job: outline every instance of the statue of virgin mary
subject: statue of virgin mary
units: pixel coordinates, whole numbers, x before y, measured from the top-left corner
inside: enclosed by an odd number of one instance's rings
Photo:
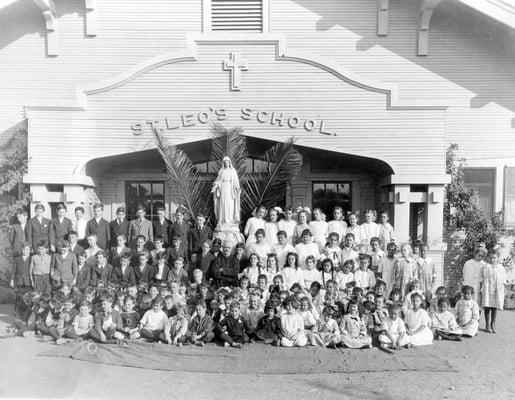
[[[238,227],[240,219],[240,188],[239,179],[236,171],[233,167],[230,158],[226,156],[223,160],[222,166],[214,183],[211,191],[213,195],[215,215],[217,219],[217,230],[223,230]]]

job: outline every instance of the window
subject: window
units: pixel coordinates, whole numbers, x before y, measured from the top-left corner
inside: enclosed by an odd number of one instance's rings
[[[157,219],[157,207],[164,207],[165,202],[164,199],[164,182],[160,181],[158,182],[136,181],[126,181],[126,193],[127,215],[128,219],[136,219],[136,208],[140,205],[144,205],[146,212],[146,217],[151,220]]]
[[[312,208],[320,208],[326,215],[327,220],[332,219],[332,214],[334,207],[338,206],[343,208],[344,213],[352,210],[351,182],[313,182],[312,187]]]
[[[477,189],[478,192],[477,201],[479,207],[487,217],[491,218],[493,216],[494,208],[494,195],[495,173],[495,168],[464,168],[464,180],[465,184],[468,188]]]
[[[210,0],[211,5],[210,22],[210,29],[213,31],[256,31],[261,32],[265,31],[264,23],[266,0]]]
[[[515,167],[505,167],[504,184],[504,224],[509,227],[515,227]]]

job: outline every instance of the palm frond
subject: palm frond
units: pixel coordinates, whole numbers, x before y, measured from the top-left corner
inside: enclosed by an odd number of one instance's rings
[[[242,185],[242,212],[244,217],[248,217],[256,206],[262,204],[269,207],[282,203],[285,197],[287,188],[291,182],[300,172],[303,160],[302,155],[295,149],[294,144],[295,140],[292,138],[283,143],[277,143],[267,150],[260,159],[263,163],[259,163],[254,173],[249,173]]]
[[[214,123],[211,128],[212,148],[210,159],[214,162],[213,168],[217,171],[221,168],[223,157],[227,156],[231,159],[232,165],[237,172],[240,180],[241,181],[246,179],[247,171],[246,164],[248,156],[246,137],[242,135],[243,130],[239,127],[228,129],[218,123]]]
[[[186,154],[176,146],[169,143],[158,131],[153,131],[158,151],[163,159],[171,182],[171,187],[175,198],[175,202],[185,207],[190,216],[194,217],[200,212],[209,213],[211,197],[209,193],[210,189],[209,183],[202,181],[200,174]]]

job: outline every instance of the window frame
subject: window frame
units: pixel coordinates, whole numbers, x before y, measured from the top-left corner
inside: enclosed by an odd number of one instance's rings
[[[124,181],[125,198],[125,202],[127,215],[127,219],[131,220],[136,218],[135,214],[131,214],[129,207],[129,184],[138,184],[136,185],[145,184],[150,184],[151,190],[150,194],[146,200],[150,199],[152,203],[151,211],[150,213],[146,213],[145,217],[151,221],[157,220],[157,214],[155,214],[153,203],[161,200],[153,199],[153,184],[163,184],[163,193],[162,206],[166,208],[166,189],[167,189],[165,180],[134,180],[130,179]],[[136,204],[142,204],[140,196],[138,194],[137,198],[139,199]]]
[[[490,219],[494,217],[495,211],[496,198],[497,176],[497,171],[496,167],[475,167],[471,166],[469,167],[464,167],[463,170],[464,175],[463,176],[464,183],[467,188],[479,187],[482,184],[478,183],[470,184],[465,182],[465,170],[487,170],[491,172],[493,176],[492,185],[492,192],[491,196],[492,208],[489,216],[485,211],[481,209],[484,213],[486,217]]]
[[[507,197],[513,197],[515,200],[515,194],[512,196],[507,196],[507,181],[508,169],[509,169],[513,170],[514,178],[515,180],[515,166],[504,166],[503,173],[503,200],[502,204],[503,214],[503,224],[508,228],[515,228],[515,216],[513,221],[507,221],[506,213]]]
[[[312,212],[314,208],[321,208],[323,213],[325,211],[327,221],[332,220],[332,210],[325,210],[320,207],[315,207],[314,204],[315,190],[314,185],[324,184],[324,191],[326,191],[326,184],[343,185],[349,185],[349,211],[352,211],[353,195],[353,180],[325,179],[327,180],[321,179],[314,179],[310,181],[311,185],[311,204]],[[343,204],[337,204],[334,206],[343,206]],[[344,218],[346,211],[344,208]],[[326,202],[324,199],[324,203]]]

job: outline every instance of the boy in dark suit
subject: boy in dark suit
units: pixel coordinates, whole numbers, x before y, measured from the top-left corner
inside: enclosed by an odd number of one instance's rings
[[[22,209],[17,209],[16,214],[17,220],[18,222],[12,225],[9,234],[9,241],[12,251],[13,257],[17,257],[22,255],[22,250],[25,243],[28,242],[30,247],[30,238],[28,232],[28,225],[27,221],[28,215],[26,211]]]
[[[126,218],[126,211],[124,207],[118,207],[116,211],[116,219],[115,219],[109,223],[111,240],[110,243],[110,247],[117,247],[117,238],[119,234],[124,234],[126,238],[128,237],[129,227],[129,222]]]
[[[189,238],[189,232],[191,228],[189,223],[184,220],[184,216],[185,210],[179,207],[176,212],[175,216],[176,222],[172,223],[170,228],[169,237],[173,239],[176,236],[180,236],[182,243],[186,250],[189,248],[188,242]]]
[[[50,220],[44,217],[45,207],[41,204],[37,204],[34,209],[36,216],[32,218],[28,221],[27,226],[28,241],[32,244],[33,252],[37,255],[38,244],[43,240],[47,246],[49,242],[49,228]]]
[[[55,288],[59,287],[63,284],[67,284],[70,286],[74,285],[78,270],[77,260],[74,254],[69,251],[69,242],[66,240],[61,240],[58,245],[58,254],[55,254],[52,261],[51,272],[51,277]]]
[[[53,218],[50,223],[49,228],[49,236],[50,246],[51,252],[56,253],[58,244],[63,240],[67,239],[67,235],[73,230],[73,225],[71,220],[66,217],[67,207],[63,204],[59,204],[57,207],[57,218]]]
[[[170,220],[166,219],[166,210],[162,207],[158,207],[157,212],[158,220],[152,223],[153,229],[154,241],[157,236],[162,236],[164,243],[165,247],[170,246],[170,239],[168,235],[170,230],[171,222]]]
[[[31,259],[30,254],[31,248],[29,243],[25,242],[22,246],[21,255],[16,257],[14,260],[14,267],[12,280],[11,285],[13,287],[17,290],[24,290],[32,288],[31,282],[30,271],[30,265]]]
[[[148,263],[149,255],[147,251],[141,252],[138,256],[138,265],[133,268],[134,273],[137,284],[139,285],[143,283],[148,285],[150,280],[150,275],[152,271],[152,265]]]
[[[124,253],[120,258],[119,265],[113,267],[113,273],[112,271],[111,281],[116,284],[119,284],[123,289],[130,285],[136,285],[136,278],[133,269],[130,265],[130,260],[131,258],[129,253]]]
[[[188,241],[189,245],[189,254],[191,255],[196,254],[199,258],[202,251],[202,245],[204,242],[211,241],[213,233],[211,228],[205,224],[206,220],[205,215],[199,214],[196,218],[196,223],[194,227],[189,231],[189,237]]]
[[[204,346],[205,343],[211,342],[214,338],[214,326],[212,318],[206,313],[206,304],[204,300],[200,300],[196,305],[195,309],[196,311],[196,315],[191,321],[188,330],[186,334],[186,340],[198,346]]]
[[[83,290],[91,285],[90,280],[91,267],[88,265],[86,261],[88,257],[87,253],[83,251],[83,252],[77,255],[77,263],[78,265],[77,270],[76,285],[79,289]]]
[[[102,250],[106,250],[107,246],[111,239],[110,232],[110,228],[109,224],[106,220],[102,218],[103,204],[98,203],[93,206],[94,214],[94,218],[88,221],[86,228],[86,238],[92,234],[96,234],[97,238],[97,244]]]
[[[107,263],[107,259],[105,251],[101,250],[96,253],[97,262],[95,266],[91,269],[90,280],[93,286],[103,285],[106,288],[111,280],[111,276],[113,271],[113,267]]]
[[[84,248],[79,244],[78,243],[78,233],[75,231],[71,231],[68,235],[68,239],[70,246],[70,250],[75,256],[76,257],[84,251]]]

